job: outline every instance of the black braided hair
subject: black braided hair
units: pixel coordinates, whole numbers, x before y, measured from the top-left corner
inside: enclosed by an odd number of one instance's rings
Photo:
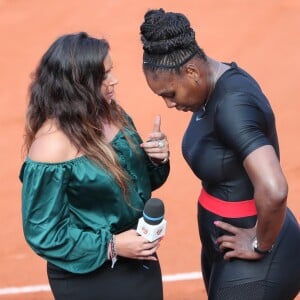
[[[205,60],[207,59],[205,53],[198,45],[195,39],[195,32],[190,26],[189,20],[182,13],[166,12],[161,8],[157,10],[150,10],[145,13],[143,24],[140,27],[141,39],[143,46],[144,53],[143,56],[143,66],[144,70],[173,69],[177,70],[193,57],[197,55]]]

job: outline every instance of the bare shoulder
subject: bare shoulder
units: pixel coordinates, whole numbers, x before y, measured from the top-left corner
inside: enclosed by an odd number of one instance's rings
[[[59,129],[55,126],[47,124],[45,124],[38,132],[35,140],[31,146],[28,154],[29,158],[35,161],[41,162],[56,163],[67,161],[75,158],[80,156],[77,150],[71,143],[67,136]]]

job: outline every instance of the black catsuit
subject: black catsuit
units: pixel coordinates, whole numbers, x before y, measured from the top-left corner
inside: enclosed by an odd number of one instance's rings
[[[234,63],[230,63],[231,67],[220,77],[208,102],[204,113],[201,109],[193,115],[182,142],[182,149],[185,159],[196,176],[201,179],[203,188],[211,195],[225,201],[235,202],[253,198],[254,189],[243,167],[243,160],[254,150],[265,145],[272,145],[279,158],[279,150],[274,116],[270,104],[253,78]],[[209,300],[264,300],[283,300],[294,299],[300,289],[300,237],[299,224],[288,208],[283,227],[277,239],[272,252],[259,260],[251,260],[233,259],[226,261],[215,242],[216,238],[224,233],[212,223],[216,220],[221,220],[238,227],[247,228],[255,226],[257,215],[238,218],[226,218],[208,211],[198,203],[198,222],[200,237],[202,244],[202,254],[201,259],[203,276]]]

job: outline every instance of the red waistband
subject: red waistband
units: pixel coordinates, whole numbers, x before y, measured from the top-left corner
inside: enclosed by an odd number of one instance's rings
[[[239,218],[253,216],[257,214],[256,206],[254,199],[235,202],[229,202],[215,197],[207,193],[203,187],[198,199],[200,205],[207,210],[215,214],[223,217],[232,218]]]

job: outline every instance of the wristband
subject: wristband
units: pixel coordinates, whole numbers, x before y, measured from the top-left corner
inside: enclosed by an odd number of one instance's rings
[[[108,258],[112,261],[111,268],[114,268],[114,266],[117,260],[117,252],[115,239],[115,235],[113,235],[109,243],[108,250]]]
[[[260,255],[265,255],[271,253],[273,248],[273,244],[270,249],[264,250],[260,249],[258,243],[257,238],[255,237],[252,243],[253,250],[257,253],[262,254]]]

